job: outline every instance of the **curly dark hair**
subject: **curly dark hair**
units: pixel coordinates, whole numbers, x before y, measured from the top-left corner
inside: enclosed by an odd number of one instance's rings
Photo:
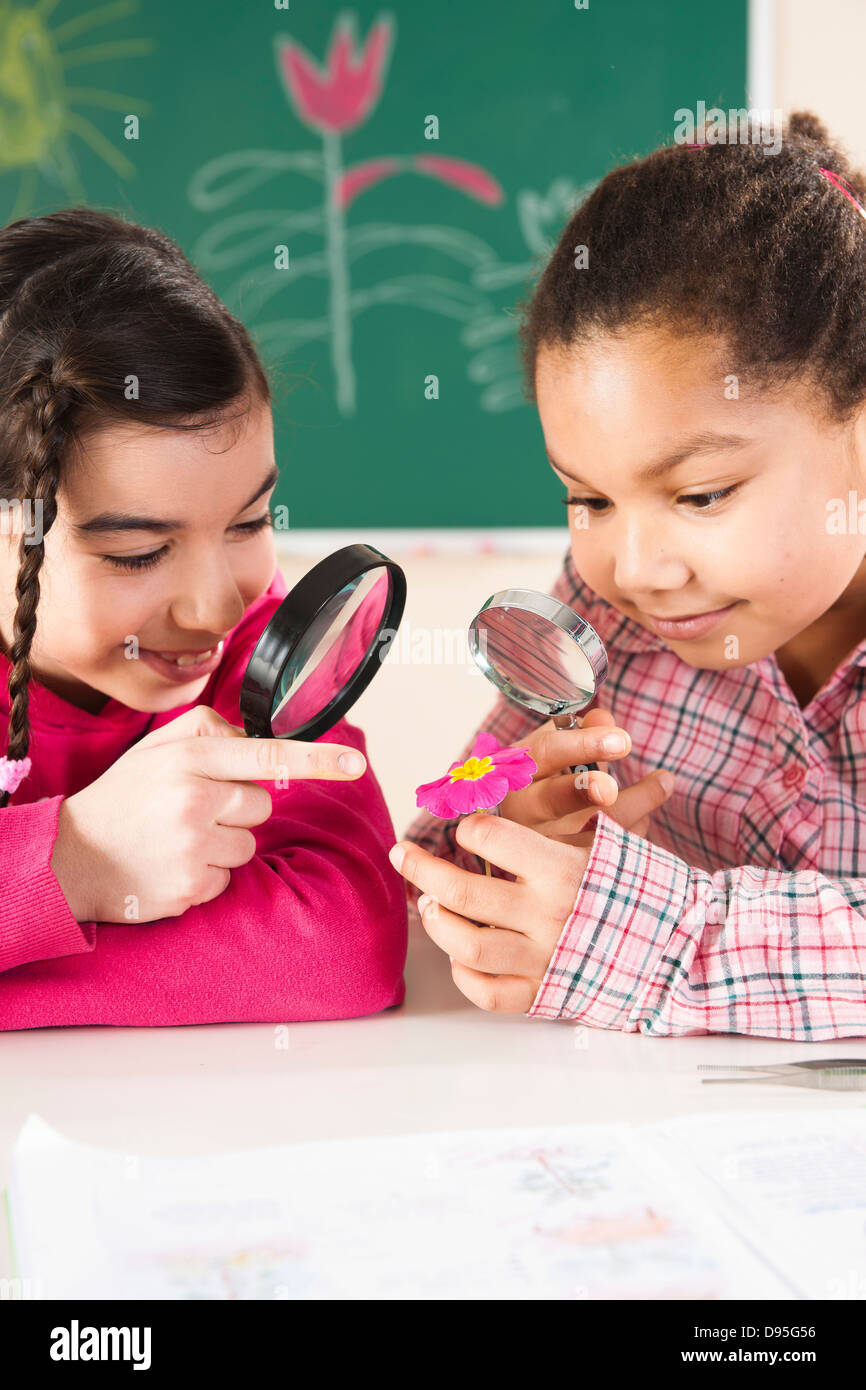
[[[268,379],[245,326],[228,311],[168,235],[96,209],[77,207],[14,221],[0,231],[0,498],[41,504],[41,539],[33,544],[22,534],[8,684],[11,704],[6,757],[21,760],[29,751],[28,693],[45,539],[56,518],[66,450],[87,432],[118,422],[197,431],[246,414],[256,402],[271,403]],[[8,805],[9,793],[2,792],[0,807]]]
[[[823,167],[846,181],[861,204],[866,200],[866,175],[852,168],[846,153],[813,112],[799,110],[788,117],[776,154],[758,143],[707,144],[694,150],[677,143],[608,172],[572,214],[535,286],[519,305],[519,334],[526,398],[534,402],[536,362],[540,346],[566,349],[638,326],[659,326],[711,336],[723,346],[740,378],[763,388],[777,388],[799,376],[829,417],[844,424],[866,396],[866,225],[851,199],[820,171]],[[587,247],[588,268],[575,268],[575,248]]]

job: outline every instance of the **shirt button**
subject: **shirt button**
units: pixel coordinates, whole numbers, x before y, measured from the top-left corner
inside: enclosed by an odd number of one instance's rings
[[[799,766],[791,765],[785,771],[783,775],[783,784],[789,788],[801,787],[805,779],[804,772]]]

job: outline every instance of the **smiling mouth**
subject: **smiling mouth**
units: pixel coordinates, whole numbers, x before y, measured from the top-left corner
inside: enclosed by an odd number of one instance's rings
[[[162,659],[181,667],[202,664],[223,648],[224,638],[219,643],[207,649],[195,651],[186,650],[182,651],[166,651],[154,649],[145,649],[151,650]]]
[[[723,611],[733,604],[728,604],[711,610],[704,610],[700,612],[690,613],[686,615],[670,616],[657,615],[649,613],[645,614],[656,621],[665,622],[682,622],[692,620]]]

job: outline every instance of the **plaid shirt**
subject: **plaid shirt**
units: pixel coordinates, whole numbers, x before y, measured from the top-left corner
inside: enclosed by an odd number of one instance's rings
[[[773,654],[738,670],[691,668],[654,635],[595,594],[576,573],[569,551],[552,593],[590,621],[608,648],[610,672],[594,703],[608,709],[633,738],[631,754],[608,767],[622,789],[661,765],[676,773],[675,791],[652,816],[649,840],[626,830],[601,810],[583,880],[529,1015],[656,1035],[737,1033],[806,1041],[866,1035],[866,639],[852,651],[805,708],[800,709]],[[480,862],[453,841],[457,821],[442,821],[422,811],[404,837],[474,872]],[[518,743],[545,720],[500,697],[482,725],[506,745]]]

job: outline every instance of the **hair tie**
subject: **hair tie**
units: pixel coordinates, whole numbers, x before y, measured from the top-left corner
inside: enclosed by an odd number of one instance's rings
[[[3,755],[0,759],[0,790],[13,794],[18,788],[21,782],[28,774],[31,768],[31,760],[29,756],[19,760],[10,760]]]
[[[840,188],[843,193],[850,199],[862,216],[866,219],[866,210],[850,190],[850,186],[847,180],[828,169],[821,167],[820,172],[830,181]]]

